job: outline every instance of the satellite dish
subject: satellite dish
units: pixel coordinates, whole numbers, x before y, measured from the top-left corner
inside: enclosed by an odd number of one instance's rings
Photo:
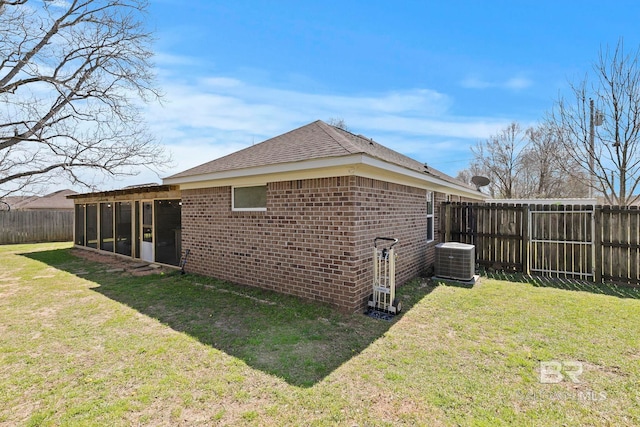
[[[478,190],[482,187],[483,187],[489,184],[490,182],[489,178],[482,176],[474,176],[471,178],[471,182],[475,185]]]

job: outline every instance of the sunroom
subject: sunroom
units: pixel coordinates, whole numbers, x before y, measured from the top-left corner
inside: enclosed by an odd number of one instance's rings
[[[75,246],[129,257],[143,261],[178,266],[181,256],[181,196],[178,186],[166,185],[147,185],[110,191],[72,195],[68,197],[74,200],[75,208],[74,242]]]

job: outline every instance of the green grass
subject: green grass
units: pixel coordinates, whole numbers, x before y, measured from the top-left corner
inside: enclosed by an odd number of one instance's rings
[[[108,267],[75,257],[67,244],[0,246],[0,425],[377,425],[568,425],[640,425],[640,290],[554,281],[485,278],[473,288],[441,284],[434,288],[417,280],[399,289],[406,311],[391,323],[357,315],[340,314],[328,307],[269,292],[233,285],[195,275],[168,274],[134,277],[124,273],[107,273]],[[568,380],[570,365],[565,365],[564,381],[551,384],[540,383],[540,361],[577,362],[584,368],[577,384]]]

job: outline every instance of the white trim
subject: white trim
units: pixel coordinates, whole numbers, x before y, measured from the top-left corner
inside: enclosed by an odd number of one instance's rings
[[[427,215],[426,213],[427,223],[427,243],[433,242],[435,239],[435,199],[433,191],[427,191],[426,193]],[[431,204],[431,213],[428,208],[430,202]],[[429,218],[431,221],[431,226],[429,231]],[[429,239],[429,233],[430,231],[431,239]]]
[[[236,178],[274,174],[278,173],[303,171],[311,169],[321,169],[339,166],[353,165],[361,162],[359,158],[363,155],[357,154],[347,156],[326,158],[262,166],[208,173],[190,176],[173,178],[169,177],[163,179],[163,184],[168,185],[194,183],[204,181],[214,181],[232,178]]]
[[[235,192],[236,188],[262,187],[265,187],[265,191],[267,191],[267,183],[262,184],[247,185],[233,186],[231,188],[231,210],[235,212],[263,212],[267,211],[266,200],[265,201],[265,207],[241,208],[235,208]]]
[[[139,221],[140,237],[140,260],[151,263],[155,262],[156,231],[155,216],[155,199],[142,199],[140,202]],[[144,231],[145,225],[150,225],[144,223],[144,203],[150,203],[151,207],[151,242],[144,241]],[[151,250],[150,254],[151,260],[145,259],[144,255],[149,253],[149,246]]]
[[[267,208],[236,208],[232,207],[232,211],[237,212],[266,212],[267,210]]]
[[[363,154],[353,154],[345,156],[334,157],[231,170],[177,178],[168,177],[163,180],[164,185],[180,185],[181,189],[193,189],[231,185],[247,185],[259,175],[262,182],[274,182],[301,179],[354,175],[422,188],[433,191],[449,193],[482,201],[487,196],[480,192],[445,180],[428,174],[415,171]]]
[[[495,204],[499,203],[506,204],[545,205],[597,205],[598,200],[595,198],[548,198],[544,199],[488,199],[484,202],[490,204]]]
[[[447,192],[443,189],[455,190],[458,192],[468,193],[471,197],[484,199],[486,196],[478,191],[463,186],[458,184],[452,183],[437,177],[405,168],[394,164],[388,163],[378,159],[363,155],[363,163],[368,165],[414,179],[418,181],[424,181],[433,185],[428,188],[439,192]]]

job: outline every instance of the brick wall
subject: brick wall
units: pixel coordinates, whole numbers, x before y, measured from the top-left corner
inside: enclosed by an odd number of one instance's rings
[[[395,246],[397,256],[396,269],[396,284],[400,285],[418,275],[426,269],[429,255],[435,251],[430,249],[435,243],[427,243],[426,191],[421,189],[366,178],[354,177],[353,193],[354,207],[354,250],[358,261],[354,285],[360,298],[360,303],[363,307],[371,291],[373,276],[372,270],[373,258],[373,241],[375,237],[391,237],[399,239],[399,243]]]
[[[363,309],[371,292],[373,239],[377,236],[397,237],[400,241],[398,245],[397,282],[401,284],[422,272],[434,258],[433,246],[438,242],[426,244],[426,190],[359,177],[351,176],[271,183],[267,184],[267,212],[231,212],[231,187],[221,187],[182,191],[182,248],[191,250],[186,270],[234,282],[278,291],[332,304],[348,312]],[[439,201],[436,196],[436,231]]]

